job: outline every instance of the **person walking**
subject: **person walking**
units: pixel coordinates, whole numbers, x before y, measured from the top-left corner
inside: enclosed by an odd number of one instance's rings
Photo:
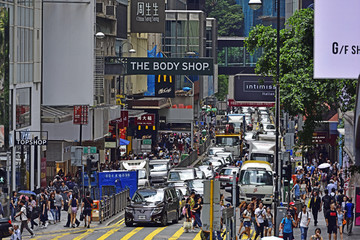
[[[334,237],[334,240],[337,240],[337,222],[338,222],[336,209],[335,208],[335,204],[333,203],[330,204],[330,208],[327,212],[325,216],[326,225],[328,230],[329,238],[329,240],[331,240],[331,236],[333,233]]]
[[[42,223],[42,227],[45,228],[47,227],[47,222],[48,218],[47,213],[47,200],[45,195],[43,194],[41,194],[40,197],[40,202],[39,204],[41,213],[40,214],[40,222]]]
[[[62,209],[64,205],[64,201],[59,189],[56,190],[55,199],[55,205],[56,209],[55,216],[55,222],[60,222],[61,218],[61,209]]]
[[[337,222],[339,230],[340,235],[340,239],[343,240],[343,224],[344,226],[343,222],[345,219],[345,215],[340,205],[338,205],[337,208],[337,216],[338,220]]]
[[[265,237],[268,236],[272,236],[272,231],[274,223],[274,221],[273,216],[271,212],[271,208],[269,207],[266,208],[265,220],[266,218],[265,225]]]
[[[321,210],[322,204],[321,198],[318,196],[318,192],[316,191],[313,192],[313,196],[310,200],[309,208],[313,211],[312,212],[314,220],[314,226],[317,226],[318,220],[318,214]]]
[[[31,195],[30,198],[28,208],[29,209],[31,213],[30,216],[31,216],[30,220],[31,224],[31,228],[32,230],[34,229],[34,225],[38,226],[38,224],[33,220],[39,217],[39,215],[37,209],[37,204],[35,199],[36,197],[35,195]]]
[[[70,202],[73,196],[72,194],[72,190],[69,190],[69,192],[67,194],[68,201],[66,206],[65,204],[64,207],[67,206],[66,207],[68,215],[67,222],[64,226],[65,227],[70,227],[71,219],[71,209]],[[77,228],[80,224],[80,222],[76,219],[75,218],[75,223],[77,226]]]
[[[91,220],[91,214],[93,202],[93,200],[90,195],[90,191],[87,191],[86,193],[86,197],[83,199],[82,204],[82,212],[84,216],[85,228],[90,228]]]
[[[352,233],[352,229],[354,216],[354,204],[352,202],[352,198],[348,198],[347,201],[347,202],[345,205],[346,217],[347,233],[349,237]]]
[[[55,225],[56,221],[56,214],[55,197],[55,193],[53,192],[51,192],[48,202],[48,208],[50,211],[51,217],[48,216],[49,222],[50,223],[51,218],[52,220]]]
[[[27,209],[25,205],[25,201],[20,201],[20,207],[21,207],[20,211],[15,217],[15,218],[19,216],[20,216],[21,225],[20,229],[21,235],[23,232],[24,227],[31,235],[31,238],[35,237],[35,235],[33,231],[29,228],[28,224],[28,220],[27,216],[28,214]]]
[[[69,207],[71,208],[71,224],[72,228],[75,228],[75,221],[77,213],[79,206],[78,200],[76,195],[73,195],[73,196],[69,203]]]
[[[247,204],[244,200],[239,206],[240,218],[240,226],[238,232],[239,236],[240,235],[243,225],[244,227],[244,222],[243,213],[247,208]]]
[[[324,218],[326,218],[326,214],[329,209],[330,211],[331,199],[331,198],[328,193],[329,193],[327,189],[325,189],[324,192],[325,195],[322,197],[323,209]]]
[[[290,212],[287,212],[286,218],[283,218],[280,224],[279,229],[279,233],[282,229],[283,233],[283,239],[286,240],[293,240],[293,227],[297,226],[296,225],[295,221],[292,216]]]
[[[295,180],[293,188],[292,187],[291,192],[294,192],[294,201],[298,200],[300,197],[300,187],[298,181],[300,180]]]
[[[298,224],[300,228],[301,232],[301,240],[306,240],[307,238],[307,234],[311,218],[311,216],[307,210],[307,208],[305,204],[302,206],[302,210],[298,215]]]
[[[196,202],[194,206],[193,210],[192,210],[195,216],[195,220],[193,224],[193,232],[194,230],[194,229],[197,225],[201,230],[202,228],[202,224],[200,216],[201,216],[202,203],[202,199],[203,198],[199,197]]]
[[[250,234],[251,220],[252,212],[252,208],[251,204],[248,204],[247,207],[246,211],[245,209],[244,211],[242,215],[243,215],[244,223],[245,230],[244,231],[240,233],[239,239],[241,239],[241,236],[245,233],[247,235],[247,239],[249,240],[250,238]]]
[[[256,208],[255,213],[255,220],[257,225],[255,238],[254,239],[256,240],[259,235],[260,235],[260,239],[263,238],[264,232],[264,228],[265,210],[263,208],[263,204],[261,201],[258,208]]]
[[[17,209],[18,202],[19,200],[17,196],[17,192],[15,191],[12,192],[12,197],[10,201],[11,218],[11,219],[14,223],[16,221],[15,218],[16,213]]]

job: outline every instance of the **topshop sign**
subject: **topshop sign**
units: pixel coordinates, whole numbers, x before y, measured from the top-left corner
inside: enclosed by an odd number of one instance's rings
[[[147,75],[213,75],[213,59],[209,58],[127,58],[127,74],[130,75],[134,74]]]

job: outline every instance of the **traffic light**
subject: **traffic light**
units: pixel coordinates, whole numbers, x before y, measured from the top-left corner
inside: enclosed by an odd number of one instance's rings
[[[290,180],[292,175],[292,168],[291,164],[287,164],[289,165],[283,165],[282,168],[282,175],[284,178],[285,179]]]
[[[4,185],[7,184],[7,175],[6,171],[2,168],[0,170],[0,185]]]
[[[231,193],[231,196],[225,198],[226,201],[232,203],[233,203],[233,186],[231,187],[225,187],[225,191]],[[236,186],[236,193],[235,197],[236,203],[236,207],[240,205],[240,188],[237,184]]]

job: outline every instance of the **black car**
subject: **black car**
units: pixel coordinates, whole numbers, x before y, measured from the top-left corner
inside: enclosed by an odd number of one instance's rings
[[[9,229],[9,227],[13,227],[12,226],[11,222],[9,218],[0,218],[0,239],[5,238],[10,236]]]
[[[180,213],[179,198],[174,187],[170,186],[162,187],[153,188],[151,187],[138,189],[133,196],[130,202],[125,211],[125,226],[131,226],[135,223],[159,223],[163,226],[166,226],[169,221],[176,223],[179,221]]]

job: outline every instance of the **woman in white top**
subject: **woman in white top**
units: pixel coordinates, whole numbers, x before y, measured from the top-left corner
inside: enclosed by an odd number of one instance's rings
[[[241,237],[244,232],[247,236],[249,240],[250,238],[250,232],[251,222],[252,208],[252,204],[248,204],[247,208],[243,213],[243,221],[245,229],[240,235],[239,238],[242,239]]]
[[[267,207],[266,210],[265,217],[267,221],[267,225],[265,227],[265,237],[268,236],[272,236],[273,223],[274,219],[273,221],[273,216],[271,212],[271,208],[269,207]]]

